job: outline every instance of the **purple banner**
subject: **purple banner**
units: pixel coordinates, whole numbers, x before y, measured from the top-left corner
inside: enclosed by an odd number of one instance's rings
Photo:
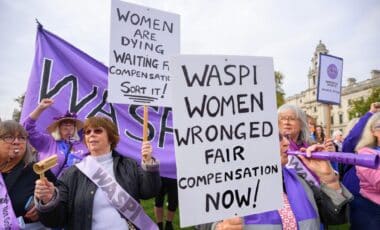
[[[80,50],[55,35],[44,29],[39,24],[36,41],[36,51],[32,69],[28,84],[21,116],[21,123],[25,120],[29,114],[38,104],[42,98],[51,98],[55,101],[53,105],[44,111],[37,122],[37,128],[41,131],[46,131],[46,127],[52,122],[53,118],[61,115],[68,111],[76,113],[79,119],[84,119],[91,116],[105,116],[113,120],[118,128],[121,139],[116,149],[123,155],[131,157],[137,161],[141,161],[141,151],[143,112],[143,106],[115,104],[107,103],[107,67]],[[153,156],[160,160],[160,171],[162,177],[176,178],[172,120],[172,108],[162,107],[149,107],[148,138],[153,147]]]
[[[340,163],[347,164],[356,165],[375,169],[379,167],[379,154],[364,155],[360,154],[351,153],[339,152],[313,152],[311,158],[316,159],[327,160]],[[294,151],[287,151],[287,154],[292,155],[301,155],[306,156],[306,152]]]

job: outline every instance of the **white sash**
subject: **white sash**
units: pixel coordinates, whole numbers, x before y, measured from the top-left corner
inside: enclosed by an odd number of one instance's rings
[[[19,223],[14,212],[7,190],[6,186],[1,173],[0,174],[0,229],[12,230],[16,230],[20,229]]]
[[[108,172],[91,156],[87,156],[86,158],[79,163],[75,165],[78,169],[82,172],[105,193],[108,200],[124,217],[130,221],[140,229],[154,230],[158,229],[157,225],[147,216],[143,209],[135,199],[126,192]]]

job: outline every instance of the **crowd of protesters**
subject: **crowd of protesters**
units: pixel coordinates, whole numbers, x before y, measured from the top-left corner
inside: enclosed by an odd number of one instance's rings
[[[46,132],[41,132],[36,129],[40,115],[55,102],[51,99],[43,99],[21,125],[14,121],[0,121],[0,193],[2,200],[0,207],[3,211],[0,223],[0,228],[19,229],[107,229],[144,229],[154,227],[160,229],[174,229],[172,223],[178,204],[177,188],[175,179],[160,177],[159,170],[159,162],[152,154],[152,147],[149,142],[142,142],[140,164],[130,158],[123,156],[115,150],[120,138],[115,125],[110,119],[103,117],[91,117],[82,122],[75,114],[68,112],[54,118],[52,123],[46,128]],[[326,160],[318,160],[311,157],[314,151],[341,152],[356,154],[379,154],[380,148],[380,102],[371,103],[369,111],[357,121],[344,138],[342,130],[335,130],[330,138],[312,117],[308,116],[299,107],[288,104],[282,105],[278,110],[279,137],[280,145],[279,151],[282,167],[284,208],[243,217],[236,217],[195,227],[201,229],[326,229],[330,225],[349,223],[351,229],[378,229],[380,225],[380,169],[372,169],[364,167],[340,164],[336,165]],[[33,171],[33,163],[48,158],[57,154],[57,165],[45,173],[45,177],[41,177]],[[139,204],[140,199],[155,198],[155,207],[156,223],[149,221]],[[143,214],[134,219],[125,212],[126,202],[133,203],[134,210]],[[287,156],[287,150],[305,151],[307,156]],[[168,194],[168,204],[166,218],[164,223],[164,195]],[[106,180],[111,189],[103,187]],[[112,202],[116,199],[121,202]]]

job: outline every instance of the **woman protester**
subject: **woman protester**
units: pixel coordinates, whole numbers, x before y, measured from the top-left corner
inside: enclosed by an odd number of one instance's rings
[[[361,201],[362,199],[360,193],[360,182],[358,177],[356,168],[352,165],[344,165],[342,176],[343,176],[342,182],[349,190],[354,196],[354,200],[350,204],[350,219],[351,229],[362,229],[361,226],[363,218],[362,217],[362,210],[363,212]],[[359,141],[360,141],[367,123],[371,117],[380,112],[380,102],[375,102],[370,105],[369,111],[362,116],[350,130],[348,134],[344,139],[342,147],[342,152],[350,152],[354,153],[357,145]]]
[[[254,230],[258,229],[273,230],[282,229],[293,230],[297,229],[306,230],[317,230],[321,229],[321,222],[325,226],[329,225],[342,224],[348,221],[348,204],[352,197],[349,191],[340,183],[338,178],[328,161],[318,160],[300,156],[301,161],[318,176],[321,183],[320,188],[309,183],[297,174],[294,169],[289,169],[285,167],[288,161],[287,151],[290,143],[288,139],[280,134],[280,152],[282,168],[283,182],[283,197],[284,207],[280,209],[248,216],[241,218],[237,217],[202,226],[201,229],[214,229],[218,230],[227,229],[241,229]],[[323,151],[325,146],[318,144],[308,147],[306,150],[308,156],[312,155],[311,151]]]
[[[323,127],[321,125],[317,125],[316,128],[316,142],[320,144],[323,144],[324,142],[326,137],[324,131]]]
[[[380,225],[380,168],[374,169],[359,166],[355,166],[357,176],[359,180],[360,189],[358,194],[355,197],[355,203],[351,210],[355,213],[354,217],[351,221],[351,229],[365,229],[372,230],[379,229]],[[380,155],[380,112],[376,112],[367,122],[360,140],[356,147],[357,154],[376,154]]]
[[[68,229],[133,229],[137,227],[141,229],[152,229],[157,227],[146,215],[138,203],[140,199],[148,199],[156,196],[160,189],[159,163],[151,156],[152,148],[149,142],[143,142],[141,153],[143,158],[141,169],[134,160],[120,155],[115,149],[119,139],[117,128],[111,120],[103,117],[91,117],[86,120],[84,126],[85,143],[90,151],[90,155],[86,157],[79,163],[68,169],[59,180],[56,188],[51,182],[44,180],[37,180],[35,191],[35,202],[41,218],[41,222],[50,227],[64,227]]]
[[[54,118],[54,122],[47,127],[47,130],[51,135],[37,131],[36,124],[41,114],[55,102],[51,99],[46,98],[41,100],[37,107],[33,110],[25,121],[24,126],[29,135],[29,139],[32,146],[39,152],[38,157],[40,161],[55,154],[58,156],[58,164],[51,170],[56,176],[60,176],[63,171],[70,166],[82,160],[84,156],[88,151],[86,147],[81,140],[79,133],[83,126],[83,123],[77,119],[76,115],[68,112],[62,116]]]
[[[306,148],[314,143],[310,138],[310,134],[308,126],[306,114],[298,107],[294,105],[289,104],[285,104],[278,108],[278,114],[279,128],[281,133],[288,136],[290,144],[289,146],[289,150],[297,151],[302,148]],[[303,163],[299,157],[295,156],[289,156],[289,161],[286,167],[293,168],[309,182],[310,182],[317,186],[320,184],[318,179],[310,169]],[[332,139],[326,139],[323,144],[325,151],[335,152],[335,148]]]
[[[28,138],[27,133],[19,123],[11,120],[0,122],[0,201],[0,229],[46,229],[39,221],[39,217],[32,198],[34,192],[35,182],[39,177],[33,170],[33,161],[34,157],[31,148],[28,143]],[[46,171],[46,176],[50,181],[55,182],[55,177],[50,171]]]

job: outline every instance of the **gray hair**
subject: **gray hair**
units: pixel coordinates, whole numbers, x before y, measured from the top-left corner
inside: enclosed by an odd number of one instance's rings
[[[356,146],[355,151],[357,151],[362,148],[367,147],[373,148],[373,147],[377,146],[377,139],[372,133],[375,123],[379,121],[380,119],[380,112],[376,112],[378,113],[373,114],[371,118],[368,121],[365,127],[360,140],[358,144]]]
[[[344,135],[343,134],[340,130],[335,130],[332,135],[332,138],[335,138],[340,135]]]
[[[0,124],[0,136],[8,135],[8,134],[12,135],[21,134],[27,137],[29,135],[28,134],[21,124],[13,120],[7,120],[5,121],[1,121]],[[35,155],[32,150],[32,148],[27,140],[26,145],[25,153],[23,158],[23,162],[24,160],[25,164],[28,164],[34,161],[35,159]]]
[[[301,130],[298,137],[298,141],[302,141],[308,143],[308,144],[312,143],[311,139],[310,138],[310,132],[308,126],[306,113],[300,108],[298,106],[290,104],[284,104],[278,108],[278,115],[288,110],[290,110],[296,114],[296,116],[300,122],[300,126]]]

